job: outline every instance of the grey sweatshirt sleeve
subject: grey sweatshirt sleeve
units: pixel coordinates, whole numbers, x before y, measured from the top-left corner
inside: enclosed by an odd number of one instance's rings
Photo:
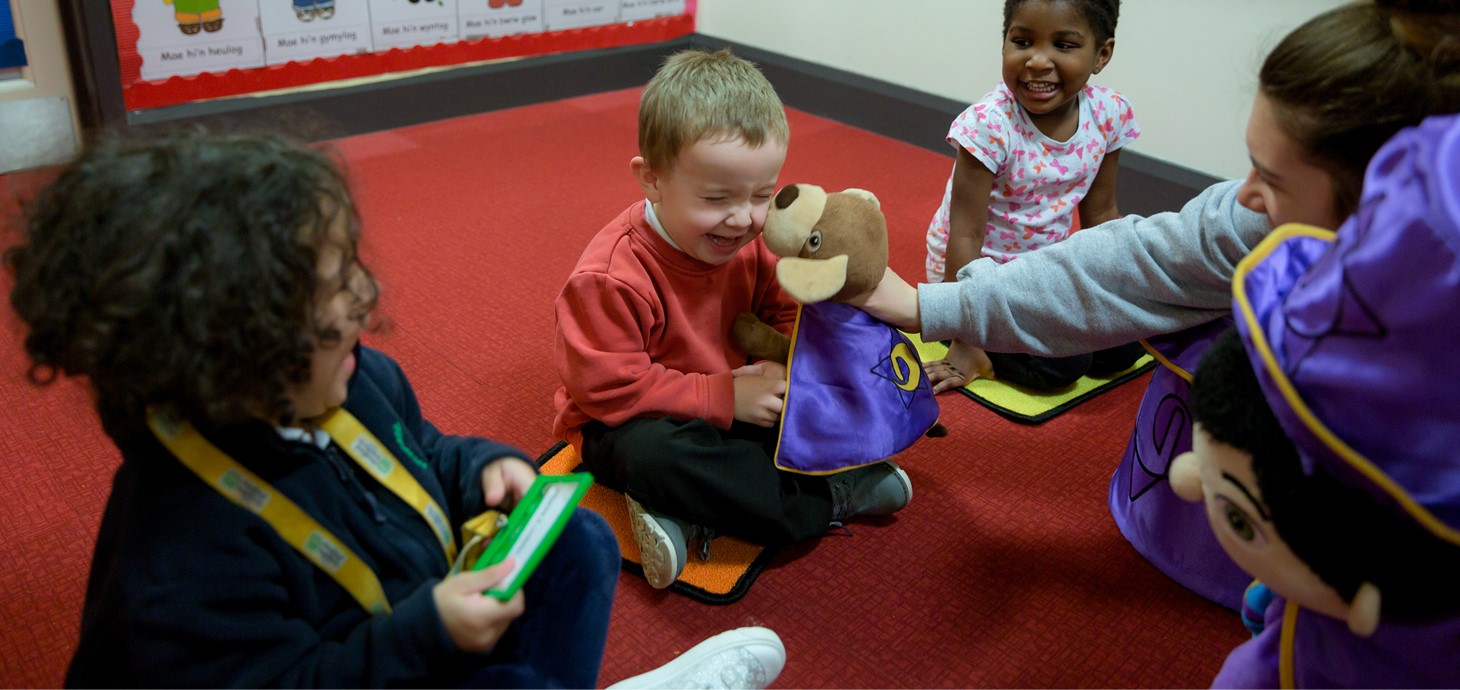
[[[918,287],[923,339],[931,341],[957,338],[994,352],[1021,352],[1049,356],[1066,356],[1088,352],[1205,323],[1231,311],[1231,282],[1236,264],[1271,231],[1267,217],[1249,210],[1236,202],[1240,181],[1226,181],[1208,188],[1178,211],[1146,217],[1129,216],[1079,231],[1065,240],[1001,265],[987,258],[974,261],[959,271],[957,283],[923,284]]]

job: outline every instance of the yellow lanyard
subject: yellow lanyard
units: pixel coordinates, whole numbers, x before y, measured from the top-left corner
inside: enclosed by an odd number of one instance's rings
[[[429,494],[395,458],[384,445],[353,416],[342,408],[337,409],[313,420],[330,435],[334,442],[381,483],[418,512],[432,529],[442,548],[448,569],[456,559],[457,549],[447,516]]]
[[[377,576],[362,559],[285,495],[224,453],[187,423],[169,411],[153,408],[148,410],[148,425],[161,443],[188,468],[225,497],[267,521],[279,535],[305,557],[338,582],[370,614],[390,613],[391,609]],[[341,409],[327,415],[322,426],[342,449],[386,486],[421,513],[443,544],[449,566],[455,558],[456,548],[444,514],[409,472],[403,469],[385,447],[350,414]]]

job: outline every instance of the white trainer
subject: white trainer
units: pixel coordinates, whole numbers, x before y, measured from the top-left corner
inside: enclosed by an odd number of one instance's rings
[[[744,627],[720,633],[707,639],[661,667],[609,686],[609,690],[672,688],[762,690],[776,680],[785,665],[786,653],[780,638],[771,630],[761,627]]]

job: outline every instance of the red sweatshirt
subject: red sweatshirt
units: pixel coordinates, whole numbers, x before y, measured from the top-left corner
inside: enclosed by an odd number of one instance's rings
[[[554,435],[580,446],[579,426],[595,419],[614,427],[640,417],[703,418],[720,429],[728,429],[734,418],[734,389],[730,371],[746,363],[746,354],[732,341],[731,328],[737,314],[748,310],[784,333],[790,334],[798,305],[781,290],[773,272],[777,258],[758,236],[723,266],[709,265],[674,248],[648,224],[642,200],[613,220],[588,245],[556,301],[555,366],[564,385],[555,394]]]

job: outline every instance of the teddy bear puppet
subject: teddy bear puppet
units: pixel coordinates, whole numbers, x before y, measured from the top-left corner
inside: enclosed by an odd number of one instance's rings
[[[1231,559],[1273,593],[1254,637],[1230,653],[1213,687],[1460,687],[1460,412],[1460,362],[1453,354],[1460,332],[1460,116],[1444,116],[1397,134],[1371,160],[1358,211],[1336,232],[1289,224],[1276,230],[1237,267],[1233,286],[1236,327],[1217,341],[1203,358],[1192,383],[1193,449],[1171,465],[1171,487],[1185,499],[1204,502],[1211,529]]]
[[[812,474],[829,474],[888,459],[923,436],[946,433],[938,422],[938,407],[914,345],[905,335],[842,300],[871,291],[884,276],[888,258],[886,221],[874,194],[855,188],[829,193],[816,185],[797,184],[784,187],[775,197],[764,227],[764,242],[780,257],[775,272],[782,288],[801,304],[794,331],[789,338],[748,313],[739,314],[732,333],[740,347],[753,357],[787,365],[788,386],[783,408],[776,462],[781,469]]]

